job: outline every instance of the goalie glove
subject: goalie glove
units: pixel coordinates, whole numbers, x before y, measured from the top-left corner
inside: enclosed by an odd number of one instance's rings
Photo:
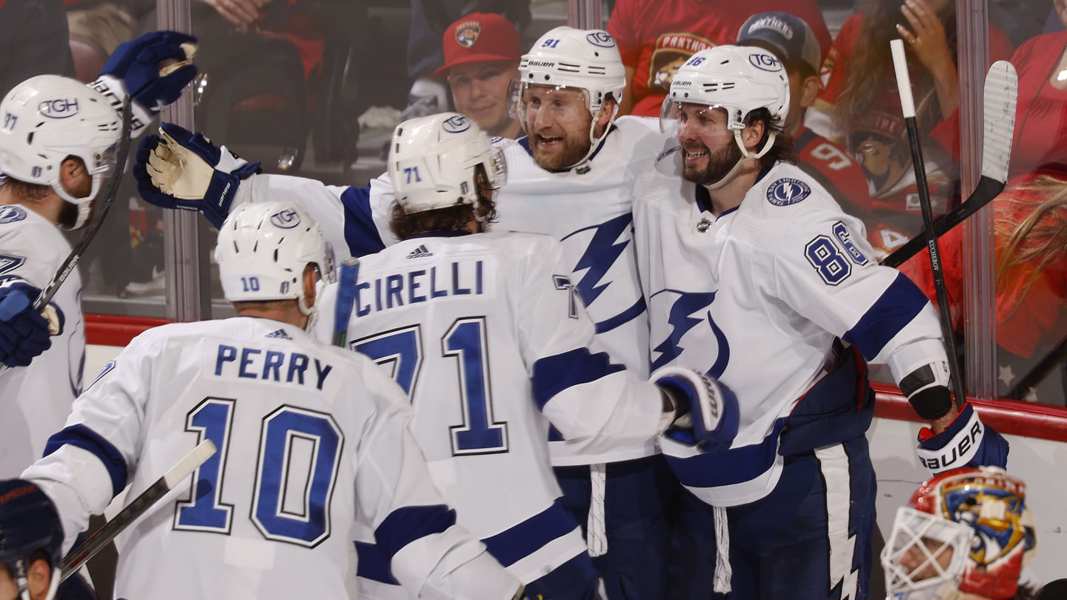
[[[916,450],[920,463],[935,475],[948,470],[968,466],[993,466],[1005,468],[1009,450],[1009,444],[1005,438],[982,422],[971,404],[967,404],[951,424],[942,433],[936,434],[928,427],[921,428],[918,436],[919,444]]]
[[[191,62],[196,50],[196,38],[187,34],[171,31],[154,31],[123,43],[114,51],[105,64],[100,75],[90,86],[105,95],[116,110],[120,109],[127,95],[131,95],[133,115],[131,126],[131,137],[138,137],[159,113],[161,108],[174,102],[179,98],[184,87],[190,83],[197,74],[197,68]]]
[[[735,394],[722,383],[689,369],[675,366],[659,368],[649,379],[662,390],[674,404],[675,410],[670,422],[663,434],[679,443],[698,447],[703,453],[729,449],[738,430],[739,408]]]
[[[260,163],[251,163],[238,157],[223,146],[215,146],[205,137],[170,123],[161,123],[159,134],[147,136],[140,144],[135,161],[134,172],[140,194],[148,203],[165,208],[177,208],[200,211],[216,228],[220,228],[225,220],[241,181],[260,171]]]

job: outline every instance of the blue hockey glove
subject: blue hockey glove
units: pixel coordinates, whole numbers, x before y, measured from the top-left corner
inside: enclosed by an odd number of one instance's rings
[[[170,31],[157,31],[147,33],[120,45],[106,62],[99,77],[91,85],[110,99],[113,107],[120,107],[125,97],[130,94],[133,99],[133,119],[131,133],[134,138],[143,131],[163,107],[176,101],[185,86],[189,84],[197,74],[197,67],[191,63],[196,47],[196,38],[186,34]]]
[[[670,397],[676,407],[674,419],[663,434],[678,442],[691,446],[697,446],[701,451],[712,452],[729,449],[738,430],[739,408],[735,394],[723,384],[689,369],[669,365],[652,374],[651,381]]]
[[[21,281],[0,287],[0,362],[10,367],[19,367],[28,366],[34,357],[38,356],[50,347],[49,321],[31,307],[41,291]]]
[[[1009,452],[1009,442],[997,432],[982,423],[977,412],[971,404],[967,404],[950,426],[939,434],[935,434],[928,428],[922,428],[919,433],[919,444],[916,452],[921,463],[934,474],[964,466],[994,466],[1005,468]]]
[[[158,135],[148,135],[140,144],[135,161],[134,172],[140,194],[148,203],[165,208],[177,208],[200,211],[216,228],[221,227],[227,216],[234,197],[242,181],[260,170],[258,162],[250,163],[238,157],[224,147],[215,146],[204,135],[196,134],[170,123],[162,123]]]

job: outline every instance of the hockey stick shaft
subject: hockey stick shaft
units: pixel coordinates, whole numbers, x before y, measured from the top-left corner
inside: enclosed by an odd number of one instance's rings
[[[905,119],[924,225],[924,238],[928,249],[940,316],[940,325],[946,349],[952,387],[957,408],[961,407],[965,397],[964,389],[961,380],[955,341],[951,326],[951,316],[941,258],[934,228],[934,221],[918,128],[904,48],[902,39],[895,39],[890,43],[903,114]]]
[[[72,550],[63,560],[61,581],[66,580],[112,541],[118,535],[154,506],[169,492],[184,479],[194,472],[217,451],[211,440],[204,440],[182,458],[163,476],[154,482],[103,526],[90,533],[82,544]]]
[[[347,332],[352,313],[356,295],[359,267],[359,260],[355,258],[349,258],[342,262],[339,276],[337,297],[334,314],[334,325],[332,341],[333,345],[344,348],[347,342]]]

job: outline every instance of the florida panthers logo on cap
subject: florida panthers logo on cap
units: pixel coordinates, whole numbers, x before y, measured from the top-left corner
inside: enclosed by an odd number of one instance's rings
[[[596,31],[591,33],[587,34],[586,39],[592,45],[604,48],[612,48],[616,46],[615,40],[613,38],[607,31]]]
[[[782,63],[771,54],[763,52],[754,52],[749,55],[749,62],[755,67],[762,70],[770,72],[778,72],[783,70]]]
[[[465,116],[459,115],[455,115],[442,123],[442,129],[449,133],[456,134],[464,132],[470,128],[470,121]]]
[[[272,224],[279,228],[286,229],[292,229],[299,225],[301,221],[299,215],[296,211],[289,209],[285,209],[273,214],[270,218]]]
[[[811,189],[807,184],[802,181],[792,178],[783,178],[776,181],[768,187],[766,194],[767,199],[772,205],[779,206],[786,206],[799,203],[810,195]]]
[[[468,21],[459,25],[456,29],[454,37],[457,44],[462,47],[467,48],[471,48],[477,41],[480,35],[481,29],[481,24],[477,21]]]

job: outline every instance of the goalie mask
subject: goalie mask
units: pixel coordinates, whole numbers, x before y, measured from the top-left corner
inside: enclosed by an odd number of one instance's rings
[[[519,66],[520,82],[513,91],[513,113],[528,135],[526,91],[533,85],[546,86],[556,89],[576,89],[583,93],[588,110],[592,118],[588,134],[590,147],[579,161],[565,167],[569,169],[580,167],[588,161],[610,129],[610,125],[617,115],[626,84],[625,69],[615,40],[608,32],[601,30],[584,30],[561,26],[548,31],[535,42],[531,50],[521,57]],[[616,101],[608,123],[600,135],[596,134],[597,117],[610,96]]]
[[[505,184],[507,173],[505,160],[500,150],[492,146],[488,138],[473,121],[457,113],[441,113],[435,115],[408,120],[397,126],[393,135],[388,162],[388,171],[393,184],[396,199],[405,214],[410,214],[462,205],[475,205],[479,202],[478,173],[483,171],[490,189],[498,189]]]
[[[219,266],[220,278],[226,299],[232,302],[262,301],[296,299],[302,314],[310,316],[307,327],[311,328],[315,309],[307,304],[304,292],[303,275],[307,264],[315,264],[324,283],[334,282],[335,275],[332,249],[325,240],[317,224],[292,203],[281,201],[242,204],[231,213],[220,229],[214,254],[215,259]]]
[[[62,547],[64,536],[54,504],[37,486],[27,481],[14,479],[0,482],[0,562],[12,577],[19,591],[19,600],[31,600],[27,577],[33,560],[39,555],[49,562],[51,569],[50,583],[45,599],[51,600],[55,597],[61,578]]]
[[[97,91],[73,79],[54,75],[40,75],[26,80],[13,88],[0,104],[0,172],[25,183],[49,186],[65,201],[78,207],[78,215],[72,230],[82,227],[88,220],[92,202],[101,188],[105,177],[116,170],[116,153],[121,131],[121,117],[110,105],[107,99]],[[71,156],[82,161],[91,180],[90,191],[86,197],[76,197],[63,188],[60,178],[61,163]]]
[[[1024,560],[1036,546],[1034,529],[1026,503],[1024,483],[996,467],[969,467],[944,472],[923,483],[913,495],[908,505],[898,510],[893,529],[881,556],[889,597],[895,600],[950,600],[969,593],[972,597],[995,600],[1007,600],[1015,597]]]

